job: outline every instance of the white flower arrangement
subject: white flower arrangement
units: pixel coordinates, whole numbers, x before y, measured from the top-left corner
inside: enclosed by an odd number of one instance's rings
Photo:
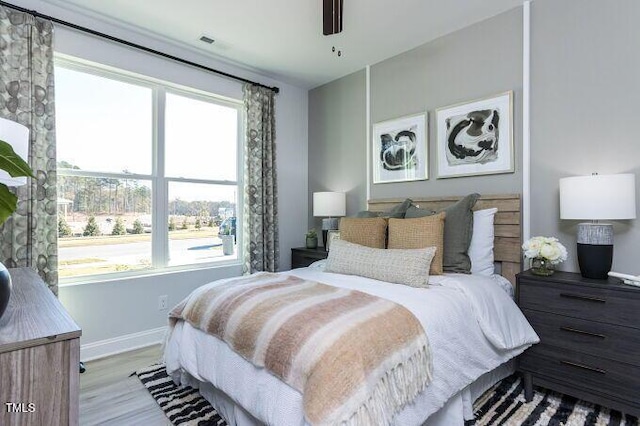
[[[524,250],[524,256],[529,259],[540,258],[546,259],[552,264],[559,264],[567,259],[567,249],[554,237],[548,237],[539,236],[531,238],[522,245],[522,249]]]

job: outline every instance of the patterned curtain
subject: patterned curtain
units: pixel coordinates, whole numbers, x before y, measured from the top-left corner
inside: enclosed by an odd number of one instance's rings
[[[30,15],[0,6],[0,116],[15,121],[28,127],[30,131],[29,163],[37,178],[28,180],[27,184],[17,188],[18,204],[17,212],[0,227],[0,261],[8,267],[31,267],[37,271],[57,296],[57,218],[56,161],[54,106],[53,27],[51,22],[35,18]]]
[[[246,274],[261,271],[275,272],[278,268],[279,254],[277,209],[277,201],[275,127],[275,103],[273,91],[247,83],[244,87],[244,101],[246,116],[246,137],[244,155],[244,174],[243,233],[244,261],[243,269]]]

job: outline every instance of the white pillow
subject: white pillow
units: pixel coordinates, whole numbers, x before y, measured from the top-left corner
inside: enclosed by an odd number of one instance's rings
[[[494,275],[494,217],[498,210],[496,207],[490,209],[478,210],[473,212],[473,232],[468,252],[471,262],[471,273],[486,276]]]

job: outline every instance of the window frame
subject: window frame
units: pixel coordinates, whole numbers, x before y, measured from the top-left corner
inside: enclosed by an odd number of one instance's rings
[[[151,267],[146,269],[59,278],[59,286],[63,286],[110,281],[184,271],[234,266],[242,265],[243,253],[242,241],[243,233],[241,216],[243,208],[245,128],[246,118],[242,101],[197,89],[134,73],[124,70],[57,53],[54,56],[54,69],[60,67],[75,71],[151,89],[152,94],[151,174],[102,172],[98,171],[56,168],[57,175],[95,178],[136,179],[151,182],[152,201]],[[236,181],[178,177],[166,177],[165,172],[165,110],[167,93],[236,109],[238,113],[237,130]],[[237,194],[236,205],[236,215],[238,224],[236,227],[237,255],[235,259],[198,262],[189,264],[169,266],[168,199],[170,182],[206,184],[236,187]]]

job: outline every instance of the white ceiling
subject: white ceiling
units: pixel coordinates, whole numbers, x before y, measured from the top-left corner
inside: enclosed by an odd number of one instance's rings
[[[322,36],[322,0],[144,0],[44,0],[57,5],[70,6],[75,10],[85,11],[92,15],[96,13],[144,31],[154,33],[182,45],[187,45],[203,53],[244,65],[279,79],[307,88],[315,87],[391,57],[448,33],[521,5],[522,0],[344,0],[344,30],[340,35]],[[216,40],[212,46],[198,40],[204,34]],[[342,51],[342,57],[331,51],[333,46]]]

